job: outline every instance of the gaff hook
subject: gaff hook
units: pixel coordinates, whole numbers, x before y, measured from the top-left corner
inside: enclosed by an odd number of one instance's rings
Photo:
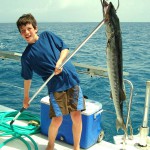
[[[105,1],[109,1],[107,0],[99,0],[101,1],[101,5],[102,5],[104,9],[104,4],[108,3]],[[117,11],[120,5],[120,1],[118,0],[118,4],[116,9],[115,10]]]

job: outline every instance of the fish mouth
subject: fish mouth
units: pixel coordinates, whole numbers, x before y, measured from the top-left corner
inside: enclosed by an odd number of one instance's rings
[[[109,3],[104,0],[103,0],[102,4],[103,12],[103,17],[104,17],[106,21],[108,21],[110,17],[109,18],[110,14],[109,16],[110,9],[112,5],[111,1],[110,3]]]

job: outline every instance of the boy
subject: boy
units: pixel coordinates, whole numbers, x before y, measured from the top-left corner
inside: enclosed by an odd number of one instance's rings
[[[37,34],[38,30],[36,21],[34,17],[30,14],[23,14],[18,20],[16,24],[21,35],[25,40],[28,44],[23,53],[21,59],[22,70],[21,71],[21,75],[24,79],[24,94],[23,107],[28,109],[29,105],[28,103],[30,99],[29,97],[29,93],[33,72],[37,73],[42,78],[44,82],[54,71],[55,75],[47,84],[48,91],[50,98],[50,117],[52,120],[50,125],[48,134],[49,138],[48,144],[46,150],[54,150],[54,145],[55,139],[57,135],[58,130],[62,122],[63,117],[62,116],[70,113],[73,124],[72,129],[73,133],[74,145],[74,150],[80,150],[80,141],[82,126],[81,111],[85,109],[84,100],[81,89],[79,85],[79,79],[76,71],[74,67],[69,60],[61,69],[59,68],[67,56],[69,51],[67,45],[57,36],[51,32],[47,31],[43,32],[39,35]]]

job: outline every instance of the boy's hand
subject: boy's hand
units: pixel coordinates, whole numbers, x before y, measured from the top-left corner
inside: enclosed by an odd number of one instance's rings
[[[60,68],[60,66],[62,65],[62,61],[58,60],[56,64],[55,71],[54,72],[55,72],[55,75],[57,75],[60,74],[62,72],[63,68]],[[60,69],[59,68],[60,68]]]
[[[57,75],[61,73],[63,68],[59,69],[55,68],[55,72],[54,70],[55,74],[56,75]]]
[[[23,103],[23,107],[26,109],[30,106],[29,103],[30,98],[28,97],[29,98],[24,98]]]

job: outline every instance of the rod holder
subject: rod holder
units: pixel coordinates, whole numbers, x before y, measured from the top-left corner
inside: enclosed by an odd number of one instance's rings
[[[140,127],[140,140],[138,145],[142,147],[146,147],[147,145],[147,137],[149,133],[149,128],[147,127]]]

